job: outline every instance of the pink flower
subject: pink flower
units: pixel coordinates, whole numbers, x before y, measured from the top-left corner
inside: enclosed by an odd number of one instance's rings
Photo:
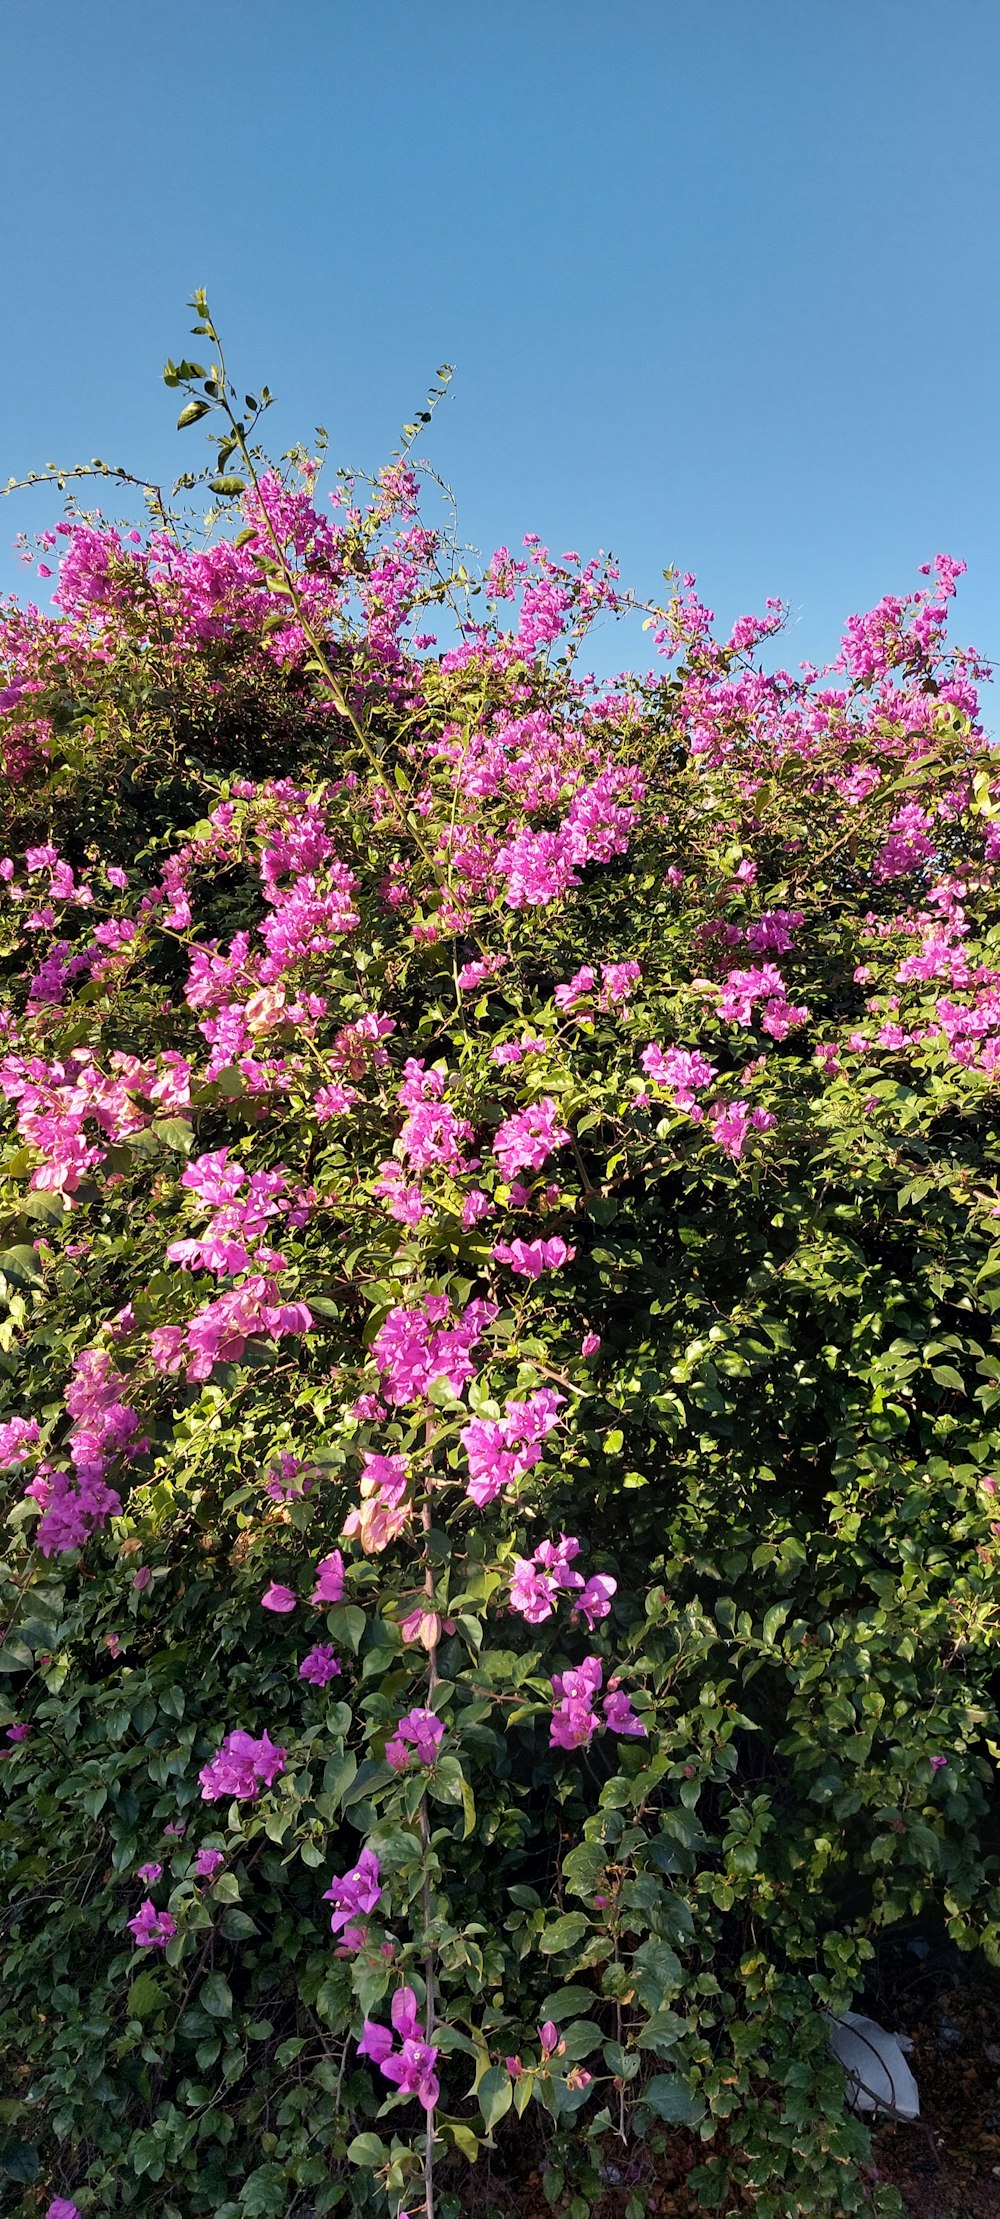
[[[373,1345],[372,1353],[380,1371],[382,1392],[387,1402],[396,1407],[421,1400],[438,1379],[445,1379],[456,1397],[475,1372],[470,1354],[497,1313],[496,1305],[476,1298],[462,1312],[454,1316],[446,1296],[429,1296],[417,1308],[394,1307],[388,1314]]]
[[[670,1090],[676,1109],[690,1111],[698,1091],[711,1083],[718,1069],[699,1051],[688,1051],[673,1047],[664,1051],[654,1041],[643,1051],[639,1061],[652,1083]]]
[[[132,1588],[137,1592],[142,1592],[151,1585],[152,1575],[151,1569],[147,1566],[140,1566],[134,1575],[132,1581]]]
[[[494,1142],[494,1151],[504,1179],[509,1183],[519,1169],[540,1169],[554,1151],[569,1142],[569,1131],[559,1123],[556,1102],[550,1097],[545,1097],[537,1103],[503,1121],[497,1129]]]
[[[6,1738],[15,1744],[25,1742],[30,1735],[32,1729],[27,1722],[16,1721],[6,1729]]]
[[[286,1586],[272,1582],[261,1598],[261,1606],[271,1612],[278,1614],[288,1614],[296,1608],[297,1598],[294,1591]]]
[[[280,1452],[276,1466],[271,1468],[265,1482],[265,1489],[270,1499],[277,1502],[302,1499],[312,1488],[315,1476],[303,1463],[301,1459],[287,1452]]]
[[[136,1877],[143,1881],[147,1886],[151,1886],[161,1877],[163,1869],[162,1864],[155,1861],[141,1865],[137,1870]]]
[[[545,1541],[536,1548],[532,1559],[515,1558],[510,1591],[510,1607],[532,1624],[542,1623],[552,1614],[560,1590],[584,1589],[582,1575],[570,1568],[581,1547],[578,1539],[562,1534],[559,1542]]]
[[[395,1992],[391,2006],[392,2032],[377,2022],[365,2020],[358,2053],[376,2063],[384,2076],[394,2082],[403,2093],[416,2095],[427,2112],[433,2110],[439,2099],[439,2084],[435,2069],[439,2050],[423,2040],[417,2014],[417,1998],[412,1988],[402,1987]],[[395,2049],[395,2036],[402,2038],[399,2050]]]
[[[357,1097],[356,1089],[338,1082],[333,1082],[317,1090],[313,1103],[314,1114],[319,1122],[326,1123],[336,1116],[347,1114]]]
[[[595,972],[588,966],[584,966],[565,984],[557,985],[554,991],[554,1000],[558,1008],[566,1012],[572,1009],[578,1001],[585,999],[591,992],[595,984]]]
[[[539,1389],[524,1401],[509,1400],[502,1420],[475,1418],[460,1432],[460,1440],[467,1453],[469,1466],[468,1496],[481,1508],[489,1505],[507,1487],[539,1463],[542,1441],[559,1421],[559,1412],[566,1399],[552,1389]]]
[[[503,958],[497,955],[480,960],[471,961],[460,968],[457,974],[457,984],[461,990],[466,991],[473,989],[482,983],[502,966]]]
[[[341,1668],[335,1657],[332,1644],[316,1644],[303,1659],[299,1667],[299,1676],[320,1688],[326,1686],[332,1678],[340,1674]]]
[[[548,1239],[537,1239],[529,1243],[517,1238],[512,1243],[498,1242],[491,1251],[492,1259],[506,1264],[519,1275],[536,1280],[545,1270],[561,1268],[575,1257],[576,1251],[559,1236]]]
[[[343,1877],[335,1877],[322,1899],[332,1902],[335,1907],[331,1915],[331,1930],[335,1933],[346,1927],[351,1920],[371,1913],[381,1899],[380,1868],[378,1859],[374,1852],[366,1848],[361,1853],[356,1863]]]
[[[647,1737],[647,1727],[635,1716],[631,1706],[631,1700],[618,1686],[616,1681],[612,1679],[603,1703],[605,1723],[610,1730],[622,1736]]]
[[[310,1600],[315,1607],[328,1607],[338,1604],[343,1600],[345,1583],[343,1559],[340,1550],[335,1550],[319,1562],[316,1568],[316,1585]]]
[[[224,1861],[224,1852],[208,1847],[202,1847],[197,1851],[192,1868],[193,1877],[211,1879]]]
[[[406,1458],[402,1454],[386,1455],[368,1453],[364,1456],[360,1487],[360,1504],[348,1513],[342,1528],[344,1537],[358,1537],[366,1554],[379,1553],[405,1530],[410,1518],[412,1506],[409,1490],[409,1470]]]
[[[79,2208],[72,2200],[61,2197],[56,2197],[51,2200],[45,2215],[45,2219],[81,2219]]]
[[[405,1643],[419,1644],[429,1651],[440,1639],[442,1628],[442,1620],[439,1613],[418,1605],[400,1624],[400,1632]],[[447,1619],[446,1624],[450,1631],[454,1632],[454,1621]]]
[[[401,2093],[415,2095],[426,2111],[432,2111],[439,2100],[440,2086],[435,2070],[438,2049],[419,2038],[408,2038],[403,2041],[400,2052],[382,2060],[380,2068],[384,2076],[396,2084]]]
[[[592,1631],[595,1623],[609,1615],[612,1599],[617,1590],[617,1581],[609,1576],[597,1574],[591,1577],[571,1605],[572,1614],[585,1618],[588,1629]]]
[[[586,1334],[581,1343],[580,1353],[582,1358],[587,1359],[598,1352],[601,1346],[601,1336],[592,1332]]]
[[[538,2026],[538,2033],[544,2059],[557,2052],[560,2041],[560,2034],[557,2026],[552,2020],[547,2020]]]
[[[6,1469],[25,1460],[29,1447],[39,1439],[39,1426],[37,1420],[15,1417],[0,1424],[0,1468]]]
[[[168,1942],[177,1933],[176,1922],[169,1912],[158,1912],[151,1900],[147,1897],[134,1918],[127,1922],[128,1929],[132,1932],[136,1946],[166,1947]]]
[[[434,1763],[444,1735],[444,1727],[434,1713],[426,1709],[415,1708],[401,1719],[395,1733],[386,1744],[386,1758],[393,1770],[402,1771],[408,1767],[412,1748],[422,1765],[429,1766]]]
[[[203,1801],[229,1798],[255,1800],[262,1785],[271,1786],[275,1778],[285,1771],[285,1749],[272,1744],[266,1732],[257,1740],[244,1730],[238,1729],[228,1734],[216,1755],[199,1773]]]
[[[568,1750],[589,1746],[599,1721],[593,1706],[593,1699],[602,1687],[603,1669],[599,1658],[591,1656],[584,1659],[582,1665],[561,1675],[553,1675],[551,1683],[556,1700],[550,1727],[550,1746]]]
[[[733,1159],[738,1159],[742,1154],[751,1120],[747,1103],[741,1099],[726,1105],[717,1101],[710,1114],[712,1138],[723,1151]]]
[[[641,969],[638,963],[631,961],[616,963],[601,963],[602,986],[600,1000],[601,1007],[606,1010],[629,1001],[634,989],[641,981]]]

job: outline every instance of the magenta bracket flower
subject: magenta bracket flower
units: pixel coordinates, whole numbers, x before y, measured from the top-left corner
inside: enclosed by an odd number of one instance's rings
[[[333,1934],[346,1929],[353,1920],[365,1916],[375,1909],[382,1896],[379,1860],[373,1851],[364,1848],[355,1866],[342,1876],[334,1878],[322,1899],[334,1904],[330,1922]]]
[[[199,1773],[203,1800],[208,1801],[228,1798],[253,1800],[258,1797],[262,1785],[270,1786],[285,1769],[286,1750],[273,1744],[266,1732],[258,1740],[239,1728],[228,1735],[216,1755]]]
[[[394,1770],[403,1771],[409,1766],[412,1751],[426,1767],[434,1763],[444,1736],[444,1727],[434,1713],[426,1709],[414,1708],[400,1721],[394,1735],[387,1741],[385,1753],[387,1761]]]
[[[332,1644],[315,1644],[299,1664],[299,1677],[319,1688],[324,1687],[341,1672],[341,1667],[335,1656]]]
[[[357,2053],[376,2063],[384,2076],[395,2083],[401,2094],[414,2095],[428,2112],[438,2104],[440,2089],[435,2068],[439,2049],[424,2040],[417,2015],[417,1998],[411,1987],[401,1986],[394,1994],[390,2012],[393,2032],[379,2023],[366,2019]],[[395,2047],[395,2037],[400,2037],[400,2048]]]
[[[126,1923],[133,1936],[136,1946],[165,1947],[177,1932],[176,1921],[168,1911],[158,1912],[148,1897],[143,1902],[137,1915]]]
[[[551,1682],[556,1700],[550,1727],[550,1746],[566,1749],[587,1748],[602,1723],[594,1706],[602,1686],[603,1668],[600,1658],[588,1656],[578,1668],[552,1676]],[[631,1699],[619,1686],[617,1677],[612,1677],[603,1700],[604,1726],[622,1736],[646,1738],[647,1728],[632,1710]]]
[[[292,1612],[296,1609],[297,1599],[294,1590],[285,1585],[272,1582],[261,1597],[261,1606],[272,1613],[284,1615]]]

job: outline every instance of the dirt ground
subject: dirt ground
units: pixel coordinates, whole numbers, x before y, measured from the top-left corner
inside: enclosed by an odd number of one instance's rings
[[[903,1950],[883,1968],[880,1992],[865,2003],[887,2028],[910,2035],[914,2045],[909,2060],[920,2090],[922,2118],[909,2125],[882,2124],[873,2137],[873,2179],[894,2183],[902,2195],[909,2219],[1000,2219],[1000,1976],[981,1967],[973,1969],[952,1950],[935,1953],[920,1946]],[[704,2155],[704,2147],[677,2133],[659,2153],[609,2141],[602,2166],[608,2190],[594,2219],[620,2219],[630,2198],[637,2199],[651,2219],[698,2219],[703,2210],[686,2184],[689,2171]],[[522,2144],[522,2169],[484,2187],[483,2219],[553,2219],[539,2170],[532,2166],[530,2150]]]
[[[1000,2219],[1000,1976],[937,1963],[930,1957],[923,1968],[917,1964],[908,1982],[894,1982],[897,2020],[914,2039],[911,2060],[921,2094],[922,2119],[915,2127],[883,2126],[874,2137],[876,2164],[882,2176],[899,2186],[912,2219]]]

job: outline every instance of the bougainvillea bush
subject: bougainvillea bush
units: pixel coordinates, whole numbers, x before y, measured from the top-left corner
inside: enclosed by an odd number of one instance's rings
[[[663,607],[638,610],[608,560],[501,549],[477,579],[418,512],[412,440],[374,482],[318,490],[314,457],[266,465],[255,438],[265,394],[240,400],[201,299],[198,335],[215,359],[167,366],[187,425],[209,418],[215,528],[192,538],[156,494],[131,530],[73,508],[40,548],[54,607],[2,609],[0,721],[7,776],[3,885],[2,1457],[7,1498],[0,1663],[4,2209],[224,2219],[489,2210],[516,2149],[534,2149],[552,2206],[579,2219],[605,2194],[640,2219],[633,2152],[685,2127],[702,2205],[769,2214],[891,2212],[828,2045],[828,2015],[864,2005],[885,1936],[940,1930],[963,1950],[998,1955],[997,1663],[1000,950],[1000,794],[978,708],[981,663],[944,637],[960,564],[939,556],[912,593],[852,619],[828,669],[780,669],[778,604],[719,639],[690,579],[669,574]],[[590,626],[623,618],[630,669],[611,683],[588,674]]]

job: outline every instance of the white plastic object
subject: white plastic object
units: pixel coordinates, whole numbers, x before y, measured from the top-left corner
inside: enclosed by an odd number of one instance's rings
[[[913,2120],[921,2115],[918,2086],[903,2051],[911,2046],[907,2039],[890,2033],[872,2019],[850,2010],[838,2019],[829,2019],[829,2041],[832,2052],[848,2075],[851,2107],[865,2113],[883,2113],[902,2120]]]

